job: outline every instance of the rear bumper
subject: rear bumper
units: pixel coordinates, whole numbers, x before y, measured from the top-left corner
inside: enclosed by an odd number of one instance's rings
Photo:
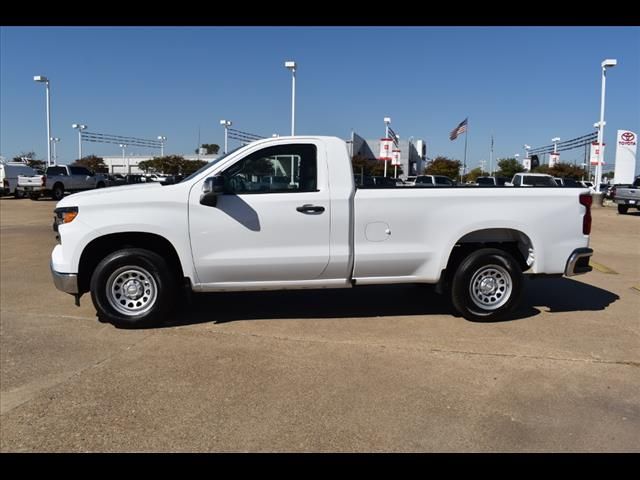
[[[70,294],[78,294],[78,287],[77,274],[72,274],[62,273],[58,272],[53,269],[52,263],[50,266],[54,284],[57,289]]]
[[[577,248],[572,252],[567,261],[564,273],[565,276],[573,276],[583,274],[592,271],[592,268],[589,264],[589,260],[593,253],[593,249],[589,248]]]

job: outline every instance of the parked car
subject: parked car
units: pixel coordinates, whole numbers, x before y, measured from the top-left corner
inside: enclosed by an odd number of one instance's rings
[[[79,297],[89,291],[100,319],[131,327],[167,320],[182,285],[194,292],[340,288],[379,284],[436,284],[436,291],[449,295],[455,310],[470,320],[491,321],[508,316],[518,307],[524,285],[524,273],[573,276],[590,271],[589,260],[594,251],[589,247],[591,195],[571,189],[492,189],[432,188],[354,189],[352,167],[345,141],[335,137],[304,136],[260,139],[209,163],[178,184],[164,185],[153,181],[135,188],[83,192],[65,198],[56,204],[54,229],[60,242],[51,253],[51,270],[56,288]],[[235,188],[233,178],[244,173],[246,164],[258,160],[261,165],[282,156],[299,158],[300,177],[294,190],[254,191],[246,182],[260,183],[260,178],[247,178]],[[220,306],[212,305],[211,319]]]
[[[611,190],[611,199],[617,204],[618,212],[621,214],[626,214],[629,208],[635,208],[640,211],[640,176],[635,178],[633,185],[614,185]]]
[[[509,184],[515,187],[559,187],[552,176],[547,174],[525,173],[516,173]]]
[[[564,177],[554,177],[554,180],[558,186],[567,187],[574,187],[584,188],[578,181],[572,178]]]
[[[455,186],[456,182],[445,176],[437,175],[420,175],[416,177],[415,186],[429,186],[444,187]]]
[[[415,185],[416,180],[417,176],[408,176],[404,182],[404,185],[407,186],[411,186]]]
[[[476,180],[476,185],[481,186],[504,186],[508,182],[508,178],[504,177],[488,176],[483,177],[478,177]]]

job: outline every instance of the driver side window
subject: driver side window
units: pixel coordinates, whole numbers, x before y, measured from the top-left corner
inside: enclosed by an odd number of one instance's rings
[[[234,164],[223,173],[225,181],[225,192],[235,194],[268,193],[291,193],[317,191],[317,151],[315,146],[311,144],[290,144],[270,147],[257,151]]]

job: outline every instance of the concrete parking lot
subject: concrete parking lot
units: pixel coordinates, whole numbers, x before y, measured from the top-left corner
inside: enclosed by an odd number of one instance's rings
[[[447,301],[423,286],[365,287],[351,290],[197,295],[160,329],[124,330],[98,322],[88,294],[77,308],[72,297],[54,289],[47,260],[56,241],[51,228],[54,202],[1,198],[0,203],[0,451],[5,452],[177,452],[280,451],[571,452],[640,452],[640,214],[618,215],[615,208],[594,209],[592,242],[596,270],[581,277],[527,281],[523,304],[513,320],[493,323],[476,323],[451,315]]]

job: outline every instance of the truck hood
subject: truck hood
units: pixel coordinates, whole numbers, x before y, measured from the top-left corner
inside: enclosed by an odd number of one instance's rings
[[[121,201],[123,197],[133,193],[137,196],[147,190],[163,188],[159,182],[151,182],[143,184],[111,187],[95,189],[72,194],[64,198],[57,203],[56,207],[77,206],[87,200],[92,200],[98,198],[101,203],[110,204],[110,197],[117,198]]]

